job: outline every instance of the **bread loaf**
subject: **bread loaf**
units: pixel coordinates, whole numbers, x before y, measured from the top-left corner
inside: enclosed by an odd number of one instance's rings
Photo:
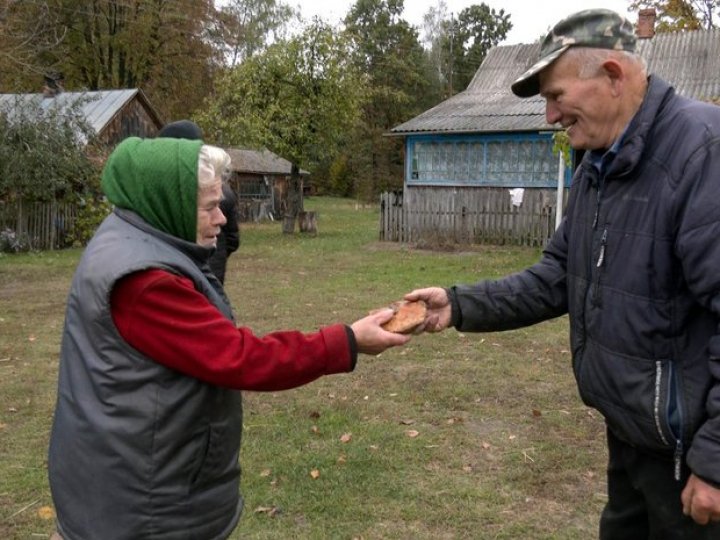
[[[390,332],[406,334],[411,332],[424,322],[426,316],[427,310],[425,302],[421,300],[412,302],[404,301],[393,302],[389,307],[394,311],[393,317],[387,322],[382,325],[384,329]]]

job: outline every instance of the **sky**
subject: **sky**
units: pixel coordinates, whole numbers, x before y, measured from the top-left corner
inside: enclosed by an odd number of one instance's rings
[[[580,10],[601,7],[612,9],[625,16],[635,24],[638,15],[628,12],[629,0],[466,0],[445,0],[449,12],[456,15],[465,8],[475,4],[484,3],[497,12],[502,9],[509,14],[513,27],[506,39],[501,44],[506,45],[535,42],[545,35],[554,24],[568,15]],[[356,0],[302,0],[285,2],[291,5],[297,5],[303,17],[308,19],[316,15],[332,23],[340,21],[354,4]],[[432,7],[438,5],[438,0],[405,0],[403,18],[416,27],[421,28],[423,15]]]

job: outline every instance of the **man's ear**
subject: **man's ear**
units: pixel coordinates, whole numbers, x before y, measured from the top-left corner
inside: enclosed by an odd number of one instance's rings
[[[609,79],[613,95],[618,96],[622,91],[626,76],[624,69],[621,63],[614,59],[608,59],[602,63],[602,69],[604,73]]]

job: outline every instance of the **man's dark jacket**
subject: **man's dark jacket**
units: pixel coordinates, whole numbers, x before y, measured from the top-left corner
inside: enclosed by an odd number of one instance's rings
[[[574,175],[564,220],[536,265],[500,280],[449,289],[455,327],[464,331],[493,331],[517,328],[569,313],[573,367],[582,401],[603,413],[611,430],[623,441],[655,454],[674,456],[676,478],[683,455],[694,474],[720,486],[720,336],[717,328],[720,317],[720,107],[682,98],[663,81],[650,76],[646,98],[627,129],[617,155],[601,178],[587,155]]]
[[[221,231],[217,238],[216,250],[210,257],[209,264],[212,271],[222,284],[224,282],[228,257],[238,249],[240,242],[240,235],[238,221],[238,199],[232,188],[228,184],[223,183],[222,188],[223,198],[220,204],[220,208],[226,218],[226,224],[221,227]]]

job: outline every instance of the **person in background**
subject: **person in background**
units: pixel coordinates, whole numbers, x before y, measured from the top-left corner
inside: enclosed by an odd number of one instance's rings
[[[424,329],[433,333],[452,326],[465,333],[509,330],[568,314],[574,372],[582,401],[603,413],[607,427],[608,461],[607,478],[608,500],[600,519],[600,540],[720,539],[720,229],[720,107],[680,97],[668,83],[646,72],[645,61],[635,53],[636,41],[632,24],[611,10],[584,10],[558,22],[542,42],[538,61],[511,86],[517,97],[541,96],[546,101],[546,122],[565,127],[572,148],[588,150],[573,177],[566,215],[536,265],[501,279],[474,284],[418,289],[405,296],[409,300],[424,299],[430,306]]]
[[[67,540],[173,538],[219,539],[228,537],[237,525],[243,506],[239,490],[240,469],[238,462],[242,428],[241,390],[276,391],[302,386],[324,375],[353,371],[359,353],[377,354],[390,347],[406,344],[410,337],[385,331],[380,326],[393,316],[388,308],[349,324],[332,324],[311,333],[281,330],[259,338],[247,326],[235,324],[235,315],[221,285],[206,266],[225,218],[220,209],[222,177],[228,158],[222,149],[194,140],[164,138],[146,139],[131,137],[121,142],[107,159],[100,187],[115,208],[94,234],[77,267],[68,296],[61,348],[57,398],[49,446],[49,482],[57,516],[57,537]]]
[[[227,183],[223,181],[222,190],[223,198],[219,206],[225,216],[226,221],[217,237],[216,248],[209,260],[210,268],[222,284],[224,283],[228,257],[238,249],[240,242],[240,233],[238,221],[238,198],[234,191]],[[167,124],[158,132],[158,137],[178,138],[192,140],[203,140],[202,131],[198,125],[189,120],[179,120]]]

